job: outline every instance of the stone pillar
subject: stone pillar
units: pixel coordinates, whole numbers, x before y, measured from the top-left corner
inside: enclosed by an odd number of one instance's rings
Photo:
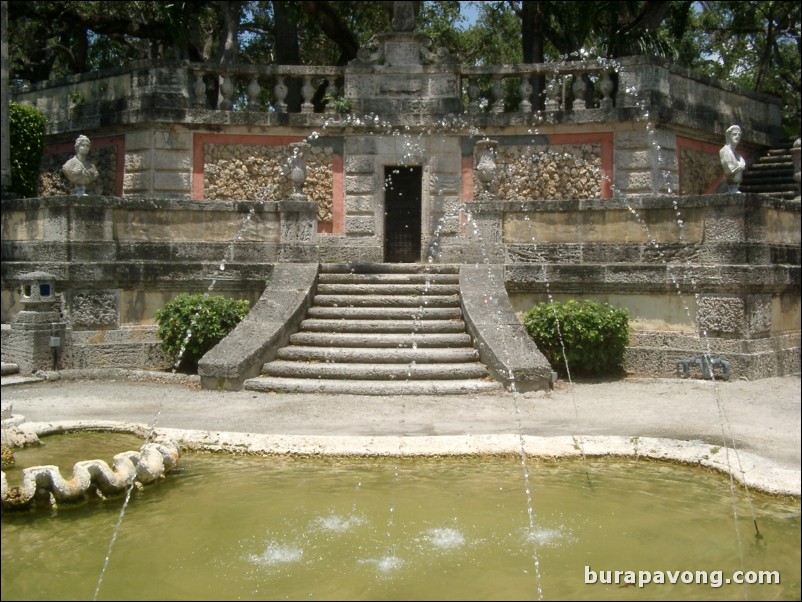
[[[468,213],[465,234],[465,247],[463,255],[463,262],[477,262],[485,264],[504,263],[503,228],[502,223],[503,211],[497,202],[473,202],[466,205]]]
[[[293,194],[290,198],[279,202],[280,214],[280,231],[279,262],[309,263],[310,262],[317,263],[319,254],[317,240],[317,217],[318,207],[317,203],[308,200],[305,194]]]
[[[56,367],[59,349],[63,346],[65,325],[56,306],[56,299],[54,286],[55,276],[45,272],[33,272],[20,275],[20,299],[23,309],[12,319],[10,336],[5,339],[3,349],[3,359],[17,364],[21,373],[25,374],[40,370],[50,370]]]

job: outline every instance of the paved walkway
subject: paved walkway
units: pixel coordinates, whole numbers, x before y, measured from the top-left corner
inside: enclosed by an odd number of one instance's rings
[[[359,455],[418,455],[520,453],[523,445],[527,455],[547,457],[613,455],[661,458],[708,466],[728,472],[751,487],[775,493],[800,496],[801,439],[799,375],[750,381],[716,382],[700,380],[633,378],[607,382],[559,382],[553,391],[521,394],[506,392],[492,394],[382,397],[345,395],[268,394],[248,391],[218,392],[201,390],[195,380],[177,375],[138,372],[112,371],[48,374],[43,382],[12,375],[1,378],[3,408],[25,422],[21,427],[44,435],[62,428],[120,428],[145,432],[154,427],[162,434],[179,439],[183,446],[246,452]]]

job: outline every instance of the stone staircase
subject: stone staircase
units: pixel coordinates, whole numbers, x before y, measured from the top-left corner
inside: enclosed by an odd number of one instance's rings
[[[784,199],[793,199],[799,195],[799,188],[793,177],[794,168],[791,154],[792,140],[785,144],[769,150],[759,157],[753,164],[749,165],[744,173],[739,189],[742,193],[757,193]]]
[[[261,376],[244,381],[244,389],[259,391],[372,395],[465,394],[503,390],[503,385],[492,378],[488,369],[481,362],[462,318],[459,294],[459,267],[446,265],[392,264],[322,264],[320,270],[317,291],[309,311],[298,332],[290,336],[289,345],[279,350],[276,359],[265,364]]]

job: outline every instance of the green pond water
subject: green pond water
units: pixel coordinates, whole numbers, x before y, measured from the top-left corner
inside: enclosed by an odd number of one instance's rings
[[[120,522],[123,497],[2,516],[2,600],[102,600],[594,600],[800,600],[800,500],[780,499],[737,488],[733,496],[728,477],[683,466],[630,460],[548,462],[517,458],[357,459],[262,457],[184,454],[177,469],[160,482],[134,492]],[[11,485],[18,484],[22,465],[57,464],[69,479],[73,462],[97,457],[110,462],[115,452],[138,448],[142,440],[124,435],[85,434],[44,438],[46,446],[16,452],[18,467],[5,471]],[[770,571],[779,584],[725,584],[739,571],[758,579],[760,571]],[[666,584],[628,585],[640,570],[653,581],[663,574]],[[609,571],[623,571],[618,583],[603,583]],[[669,571],[691,571],[676,574],[679,583],[671,584]],[[707,584],[681,582],[701,580],[703,570]],[[763,537],[756,538],[753,517]]]

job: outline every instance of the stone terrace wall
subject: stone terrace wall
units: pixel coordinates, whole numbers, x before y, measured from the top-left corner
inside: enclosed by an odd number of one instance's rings
[[[210,293],[257,301],[274,264],[298,244],[283,236],[287,220],[296,215],[281,203],[215,202],[68,196],[4,201],[2,216],[2,320],[9,323],[19,311],[19,276],[39,269],[54,275],[62,319],[68,326],[59,359],[61,367],[83,368],[102,367],[164,368],[166,361],[155,338],[154,312],[180,293]]]
[[[514,308],[521,314],[540,301],[593,298],[629,309],[634,328],[626,367],[636,373],[672,374],[676,361],[710,351],[729,360],[736,375],[755,378],[800,372],[800,203],[743,194],[672,198],[650,197],[603,201],[579,201],[509,202],[496,205],[506,271],[505,280]]]

